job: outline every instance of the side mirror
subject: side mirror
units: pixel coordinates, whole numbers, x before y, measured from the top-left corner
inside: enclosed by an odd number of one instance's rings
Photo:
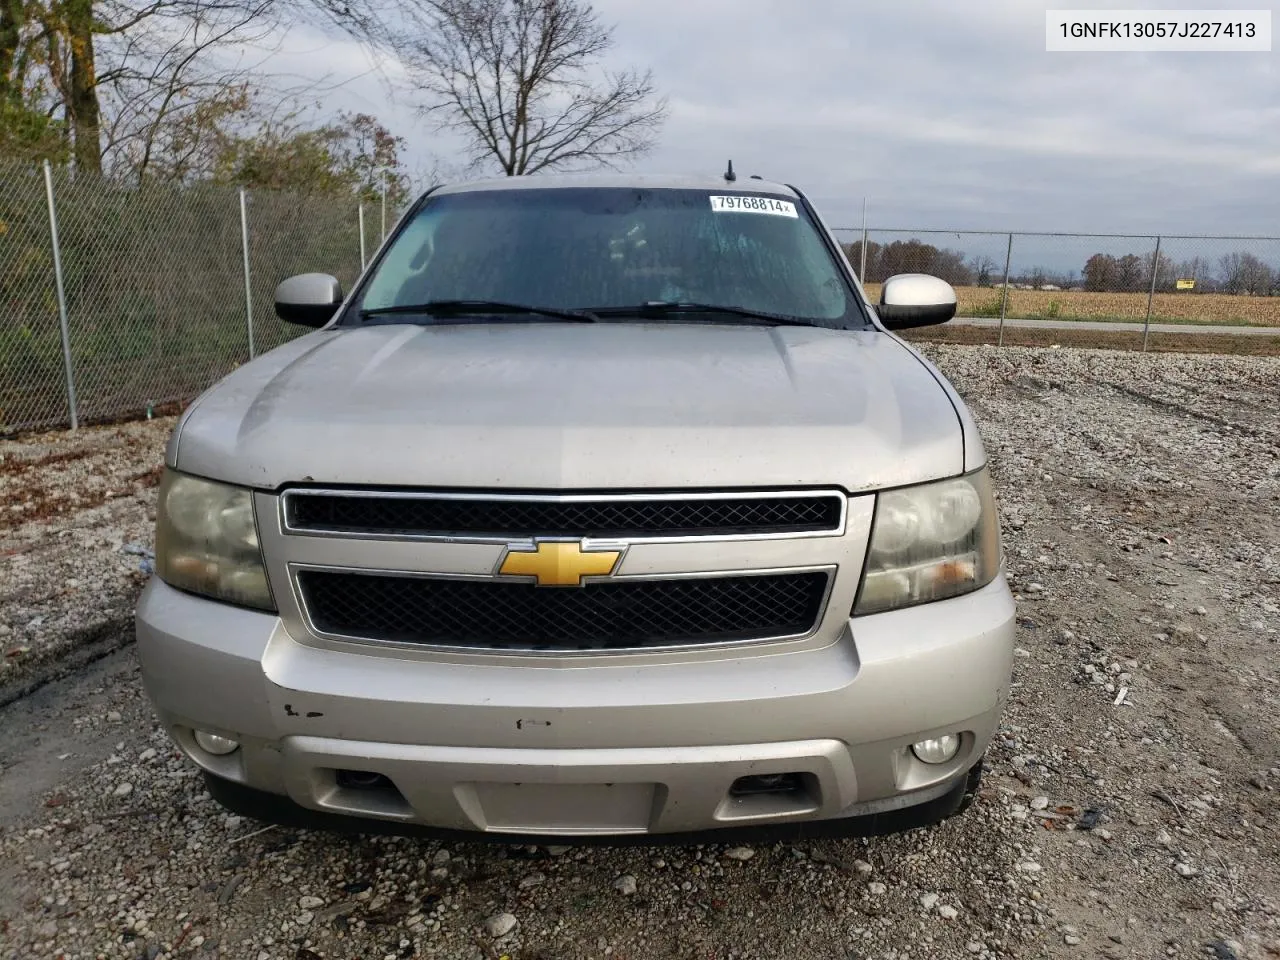
[[[286,322],[313,327],[322,327],[331,319],[343,300],[343,293],[339,281],[331,275],[316,273],[294,275],[280,283],[275,290],[274,306],[277,316]]]
[[[939,278],[925,274],[898,274],[887,279],[882,286],[880,300],[876,310],[881,321],[887,329],[903,329],[945,323],[957,313],[957,298],[952,286]]]

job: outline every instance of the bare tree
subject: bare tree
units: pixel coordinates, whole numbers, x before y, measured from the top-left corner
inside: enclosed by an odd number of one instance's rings
[[[1160,253],[1158,263],[1155,267],[1156,273],[1155,279],[1156,289],[1168,289],[1174,286],[1177,270],[1171,258],[1164,253]],[[1144,257],[1143,269],[1145,276],[1144,285],[1150,286],[1152,279],[1152,274],[1155,251]]]
[[[32,0],[0,0],[0,156],[14,157],[65,159],[67,142],[60,121],[53,115],[48,73],[43,66],[45,47],[40,41],[42,26],[38,8]]]
[[[1146,283],[1150,283],[1150,263],[1144,263],[1143,258],[1136,254],[1129,253],[1122,256],[1116,261],[1117,266],[1116,289],[1127,292],[1138,291],[1143,288],[1144,278]]]
[[[103,38],[106,63],[97,81],[104,119],[100,146],[105,168],[113,173],[126,173],[139,181],[149,178],[183,180],[200,165],[193,161],[217,123],[246,113],[264,97],[253,86],[268,79],[259,71],[266,49],[257,63],[242,62],[228,66],[218,52],[233,48],[243,51],[259,47],[275,25],[270,11],[275,0],[238,0],[234,4],[215,0],[155,0],[147,13],[134,19],[130,27]]]
[[[103,170],[104,155],[119,138],[120,130],[137,128],[142,121],[130,119],[157,108],[161,119],[177,95],[192,95],[209,74],[197,68],[214,47],[243,46],[255,38],[245,36],[245,27],[262,20],[270,7],[281,0],[0,0],[0,101],[8,101],[7,115],[0,115],[0,133],[13,134],[17,121],[30,125],[32,113],[61,118],[59,133],[78,170],[95,174]]]
[[[386,44],[385,0],[0,0],[0,143],[7,152],[33,144],[46,156],[70,154],[78,170],[93,173],[126,170],[143,177],[154,165],[154,153],[166,136],[190,133],[190,118],[219,100],[228,112],[250,86],[260,99],[273,79],[260,69],[271,51],[262,44],[283,22],[319,14],[346,33],[370,45]],[[297,89],[275,93],[281,100],[297,96]]]
[[[1250,253],[1236,252],[1223,256],[1220,261],[1220,275],[1224,289],[1229,293],[1253,295],[1265,295],[1269,292],[1274,276],[1274,271],[1256,256]]]
[[[77,167],[93,172],[100,171],[99,135],[100,131],[100,107],[96,86],[96,55],[94,37],[97,27],[92,0],[50,0],[46,3],[13,4],[10,19],[19,14],[34,31],[27,34],[26,41],[34,50],[26,51],[42,63],[47,71],[49,83],[61,106],[67,129],[70,133],[72,153]],[[21,39],[23,30],[10,34],[16,41]]]
[[[595,71],[596,63],[614,42],[589,5],[575,0],[416,0],[413,39],[399,46],[416,88],[430,98],[422,109],[443,128],[459,132],[467,140],[473,167],[495,162],[507,176],[531,174],[544,170],[618,164],[650,151],[666,112],[666,100],[655,100],[651,73]]]
[[[971,257],[970,268],[975,277],[977,285],[981,287],[989,287],[993,286],[992,275],[999,265],[991,255],[979,254]]]
[[[1177,279],[1189,279],[1195,281],[1195,290],[1200,293],[1211,292],[1216,285],[1212,267],[1207,259],[1200,256],[1195,256],[1179,263],[1174,266],[1175,278],[1164,278],[1170,283]]]

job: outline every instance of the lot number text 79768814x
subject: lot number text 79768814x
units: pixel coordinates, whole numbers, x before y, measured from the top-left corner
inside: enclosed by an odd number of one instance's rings
[[[735,196],[713,195],[710,198],[711,209],[716,212],[740,212],[769,214],[797,218],[798,216],[794,203],[765,196],[739,195]]]

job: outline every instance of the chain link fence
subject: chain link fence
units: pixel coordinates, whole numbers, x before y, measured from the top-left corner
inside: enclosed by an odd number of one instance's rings
[[[69,422],[70,413],[59,324],[59,313],[45,185],[40,169],[0,166],[0,429]]]
[[[851,264],[874,301],[885,278],[898,273],[919,272],[937,275],[957,288],[958,317],[975,320],[1085,322],[1142,325],[1136,335],[1145,339],[1149,325],[1274,327],[1280,335],[1280,237],[1166,236],[840,228],[835,231]]]
[[[380,199],[363,205],[330,197],[209,186],[125,185],[105,179],[0,160],[0,434],[142,415],[161,405],[187,401],[241,364],[305,331],[277,320],[271,303],[275,284],[303,270],[332,273],[348,288],[399,215]],[[1024,321],[1095,321],[1139,324],[1143,346],[1150,323],[1274,327],[1280,333],[1280,237],[1139,236],[884,229],[836,229],[841,244],[874,301],[884,279],[898,272],[933,273],[956,286],[960,318],[1001,324]]]
[[[0,434],[145,415],[155,408],[190,399],[246,361],[306,331],[275,318],[272,294],[280,279],[304,271],[328,272],[349,288],[381,239],[383,213],[380,201],[362,206],[351,200],[211,186],[125,185],[107,179],[0,161]],[[390,229],[397,211],[387,210],[385,221]]]

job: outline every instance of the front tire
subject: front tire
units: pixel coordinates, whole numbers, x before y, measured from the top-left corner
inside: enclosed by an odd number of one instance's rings
[[[951,816],[957,816],[964,813],[973,803],[980,788],[984,772],[985,756],[980,758],[968,772],[964,791],[959,805]]]

